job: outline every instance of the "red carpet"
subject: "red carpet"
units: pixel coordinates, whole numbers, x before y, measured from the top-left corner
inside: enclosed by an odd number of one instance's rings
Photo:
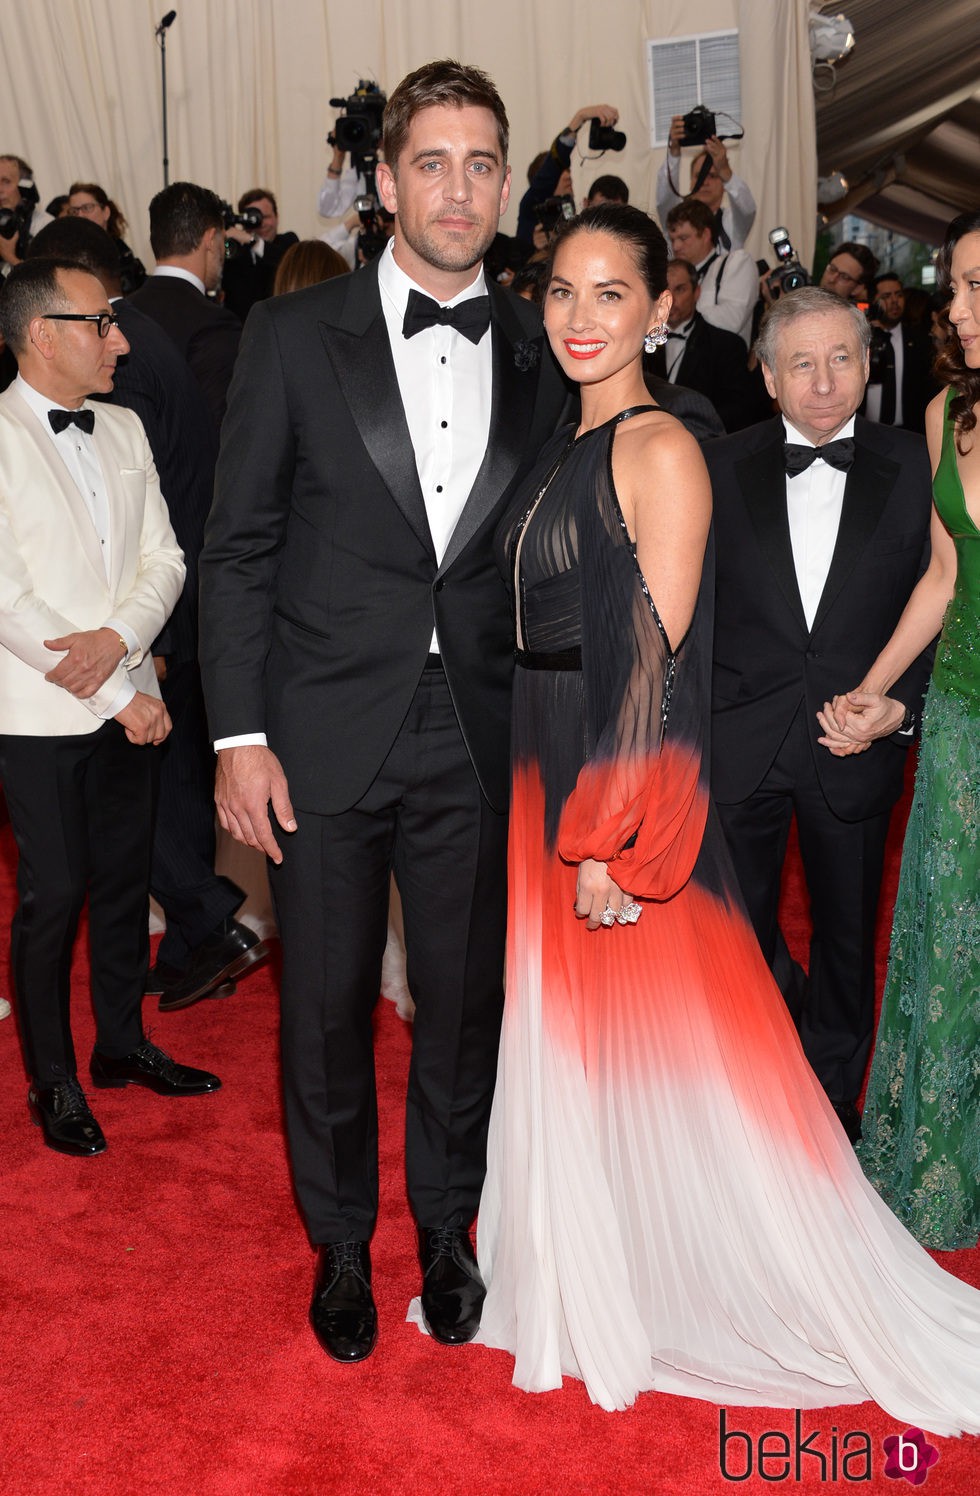
[[[607,1415],[590,1405],[579,1383],[537,1398],[511,1388],[509,1358],[484,1349],[437,1347],[402,1321],[416,1284],[413,1234],[403,1195],[400,1112],[411,1036],[387,1002],[378,1006],[378,1055],[382,1140],[382,1212],[373,1252],[382,1333],[376,1354],[360,1367],[338,1368],[321,1353],[305,1323],[313,1266],[291,1197],[280,1116],[274,972],[248,978],[234,997],[168,1015],[146,1012],[156,1040],[182,1060],[217,1069],[225,1083],[220,1095],[178,1102],[135,1089],[90,1093],[110,1146],[102,1157],[77,1162],[45,1150],[28,1116],[14,1020],[0,1023],[0,1115],[4,1134],[2,1286],[0,1496],[183,1494],[194,1496],[325,1496],[370,1490],[389,1496],[637,1496],[746,1490],[847,1488],[868,1471],[863,1459],[844,1469],[842,1454],[858,1449],[852,1430],[870,1437],[872,1478],[859,1489],[906,1490],[884,1476],[883,1437],[903,1430],[871,1404],[802,1414],[802,1438],[817,1432],[794,1472],[794,1413],[732,1410],[727,1426],[752,1434],[754,1475],[744,1481],[746,1440],[729,1442],[728,1479],[719,1467],[719,1410],[707,1404],[650,1394],[627,1414]],[[925,1484],[940,1496],[970,1496],[980,1488],[977,1441],[934,1440],[941,1453]],[[758,1478],[758,1437],[768,1429],[787,1436],[790,1462],[769,1458],[766,1481]],[[12,848],[8,828],[0,836],[0,928],[12,908]],[[74,1019],[80,1071],[85,1081],[93,1028],[83,1000]],[[944,1266],[980,1285],[980,1251],[944,1255]],[[794,946],[803,930],[799,908],[791,910]]]

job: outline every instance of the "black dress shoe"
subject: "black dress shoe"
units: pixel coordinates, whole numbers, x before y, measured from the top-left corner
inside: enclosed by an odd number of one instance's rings
[[[47,1088],[32,1086],[28,1093],[28,1105],[34,1123],[41,1127],[46,1145],[53,1150],[79,1157],[94,1155],[106,1150],[106,1140],[98,1123],[92,1114],[81,1086],[76,1077]]]
[[[272,947],[247,926],[229,917],[195,949],[185,972],[174,982],[167,985],[158,1005],[160,1011],[173,1011],[190,1005],[207,996],[216,995],[215,989],[234,980],[267,958]]]
[[[854,1102],[831,1102],[832,1106],[849,1141],[854,1145],[860,1141],[862,1133],[861,1116]]]
[[[421,1304],[425,1325],[434,1339],[445,1344],[458,1344],[470,1341],[478,1330],[486,1290],[467,1230],[450,1226],[436,1229],[419,1228],[419,1255],[423,1273]]]
[[[189,1096],[213,1092],[221,1088],[221,1081],[217,1076],[202,1070],[181,1065],[147,1039],[138,1048],[125,1057],[113,1058],[94,1050],[90,1062],[90,1072],[94,1085],[100,1088],[115,1088],[134,1084],[146,1087],[162,1095]]]
[[[332,1358],[340,1362],[352,1363],[365,1359],[374,1349],[377,1338],[377,1313],[371,1287],[371,1266],[368,1244],[362,1240],[319,1245],[313,1296],[310,1308],[310,1322],[319,1344]]]

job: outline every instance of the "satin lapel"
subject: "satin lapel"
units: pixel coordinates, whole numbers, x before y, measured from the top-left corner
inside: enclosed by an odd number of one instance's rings
[[[856,436],[854,462],[847,476],[840,522],[832,560],[814,620],[814,632],[818,628],[848,579],[860,555],[876,530],[900,471],[896,462],[871,450]]]
[[[354,425],[374,465],[394,501],[433,560],[435,556],[412,443],[401,400],[386,325],[381,306],[376,270],[370,267],[349,276],[350,291],[336,324],[320,321],[321,338]]]
[[[439,573],[450,567],[483,524],[512,482],[524,452],[534,410],[537,381],[531,369],[518,369],[516,344],[537,346],[539,359],[544,356],[545,344],[543,328],[539,336],[528,337],[510,303],[510,296],[490,281],[493,380],[491,417],[485,456],[450,540]]]
[[[41,504],[46,489],[57,493],[63,502],[78,535],[80,550],[104,586],[106,577],[101,548],[90,513],[76,484],[30,408],[15,390],[11,390],[7,397],[10,407],[19,414],[25,433],[36,455],[36,460],[29,463],[32,487],[41,473],[47,474],[48,482],[39,484],[37,490]]]
[[[808,633],[793,557],[786,498],[786,479],[782,456],[783,428],[780,421],[773,426],[773,439],[759,450],[736,463],[737,476],[758,543],[788,606],[803,631]]]

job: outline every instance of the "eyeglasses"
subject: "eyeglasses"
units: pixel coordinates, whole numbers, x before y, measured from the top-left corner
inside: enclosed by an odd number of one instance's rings
[[[40,314],[44,320],[51,320],[89,322],[96,324],[98,329],[98,335],[100,339],[106,338],[111,328],[118,327],[119,323],[118,316],[105,312],[87,314],[75,313]]]
[[[67,214],[70,216],[86,215],[95,213],[100,211],[100,205],[94,201],[67,207]]]
[[[826,268],[825,275],[840,281],[846,282],[852,285],[858,284],[858,278],[841,269],[832,262]]]

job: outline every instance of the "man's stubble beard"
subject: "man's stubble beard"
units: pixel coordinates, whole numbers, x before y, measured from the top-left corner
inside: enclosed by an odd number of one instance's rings
[[[457,244],[436,239],[428,228],[410,237],[402,227],[402,233],[408,246],[432,268],[445,272],[460,272],[474,268],[481,264],[497,232],[496,222],[491,231],[487,225],[476,244],[462,242]]]

